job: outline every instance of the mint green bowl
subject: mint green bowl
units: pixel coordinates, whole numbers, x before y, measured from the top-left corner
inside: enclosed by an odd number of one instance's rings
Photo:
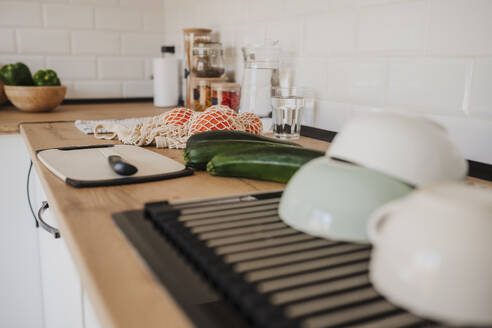
[[[373,211],[390,201],[404,196],[414,189],[410,186],[400,181],[373,170],[347,163],[333,160],[326,157],[322,157],[311,161],[302,167],[290,180],[282,196],[279,207],[279,215],[284,222],[297,230],[316,236],[335,240],[362,243],[369,243],[368,235],[366,229],[368,219]]]

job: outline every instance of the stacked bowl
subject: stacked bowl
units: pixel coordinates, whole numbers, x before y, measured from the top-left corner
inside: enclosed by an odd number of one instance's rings
[[[492,237],[492,190],[465,184],[468,169],[467,162],[441,126],[424,118],[388,113],[377,113],[358,117],[351,121],[337,134],[325,157],[312,160],[301,168],[290,180],[283,194],[279,208],[279,214],[283,221],[296,229],[315,236],[341,241],[373,244],[369,277],[377,291],[393,303],[421,316],[455,325],[492,325]]]
[[[369,215],[379,207],[392,200],[402,197],[411,192],[414,188],[446,181],[463,181],[467,172],[467,163],[441,126],[424,118],[385,113],[359,116],[348,123],[336,136],[327,153],[326,157],[314,160],[302,167],[291,179],[284,192],[279,209],[280,216],[285,222],[299,230],[318,236],[339,240],[355,242],[369,242],[366,226]]]

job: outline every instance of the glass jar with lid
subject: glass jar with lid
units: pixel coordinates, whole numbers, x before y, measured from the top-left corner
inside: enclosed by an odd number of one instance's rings
[[[216,82],[211,84],[212,96],[212,105],[224,105],[238,112],[240,103],[240,94],[241,86],[239,83],[225,82]]]
[[[203,28],[183,28],[184,36],[184,63],[183,82],[182,86],[183,98],[187,107],[189,107],[191,102],[192,93],[190,79],[190,75],[192,64],[192,52],[194,43],[204,41],[206,42],[211,41],[211,36],[212,30]]]
[[[190,108],[194,110],[199,112],[203,111],[212,105],[212,94],[211,85],[214,83],[223,82],[227,81],[225,77],[211,78],[205,78],[191,77],[192,95],[191,99]]]
[[[202,78],[203,77],[205,78],[220,77],[224,74],[225,70],[223,56],[223,51],[222,44],[218,42],[200,41],[202,42],[195,42],[193,48],[192,72],[194,76]]]

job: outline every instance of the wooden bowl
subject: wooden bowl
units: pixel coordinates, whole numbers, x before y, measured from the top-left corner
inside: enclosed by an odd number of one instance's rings
[[[4,85],[3,82],[0,81],[0,105],[6,102],[7,101],[7,97],[6,97],[4,89]]]
[[[12,86],[4,85],[5,93],[7,97],[16,108],[22,111],[29,112],[45,112],[50,111],[57,107],[64,99],[66,92],[66,86]]]

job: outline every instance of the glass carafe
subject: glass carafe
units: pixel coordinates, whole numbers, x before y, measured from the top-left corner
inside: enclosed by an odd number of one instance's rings
[[[271,117],[271,105],[272,87],[277,87],[279,84],[279,60],[280,50],[278,46],[278,42],[274,42],[269,44],[248,46],[242,48],[244,58],[245,66],[243,74],[242,88],[240,104],[240,112],[250,112],[254,113],[260,117]]]

